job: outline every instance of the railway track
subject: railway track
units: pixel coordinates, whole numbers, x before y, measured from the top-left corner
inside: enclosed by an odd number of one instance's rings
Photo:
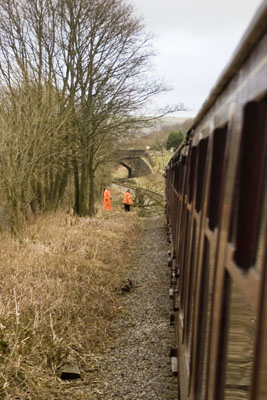
[[[130,189],[134,191],[138,202],[138,197],[144,197],[144,202],[143,206],[147,206],[152,205],[151,202],[154,202],[154,205],[158,205],[159,206],[164,207],[165,205],[165,198],[163,194],[154,191],[146,188],[144,187],[138,186],[125,180],[115,180],[117,181],[113,181],[113,185],[118,187],[123,190],[125,190]],[[141,205],[140,203],[139,206]]]

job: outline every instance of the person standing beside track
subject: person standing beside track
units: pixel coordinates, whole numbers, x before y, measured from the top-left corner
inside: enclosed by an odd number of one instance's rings
[[[131,195],[130,193],[130,189],[128,189],[124,194],[123,202],[124,206],[126,212],[129,212],[130,210],[131,205],[133,204],[133,200]]]
[[[104,196],[103,199],[104,203],[103,210],[106,210],[108,208],[110,210],[112,209],[111,204],[111,194],[110,189],[111,188],[107,187],[104,192]]]

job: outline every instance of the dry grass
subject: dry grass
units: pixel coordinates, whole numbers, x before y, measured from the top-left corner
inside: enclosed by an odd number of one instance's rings
[[[135,178],[137,181],[139,186],[143,187],[147,187],[149,189],[159,193],[164,193],[164,184],[165,184],[162,172],[158,171],[157,171],[153,173],[153,174],[136,178]]]
[[[12,238],[7,234],[1,237],[0,322],[0,399],[30,399],[35,400],[50,399],[89,399],[83,390],[92,380],[92,373],[97,367],[97,356],[107,344],[112,336],[111,322],[121,310],[117,289],[124,278],[131,263],[131,251],[137,246],[141,228],[141,222],[134,213],[125,213],[117,209],[110,212],[100,212],[96,218],[77,218],[61,213],[49,215],[41,218],[34,224],[28,227],[19,238]],[[81,391],[76,389],[74,394],[73,388],[77,383],[62,382],[58,377],[61,366],[68,362],[78,364],[81,370],[83,379],[78,385]]]

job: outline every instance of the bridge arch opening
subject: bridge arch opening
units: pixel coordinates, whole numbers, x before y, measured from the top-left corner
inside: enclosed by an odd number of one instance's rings
[[[132,176],[132,169],[127,165],[123,162],[120,162],[120,165],[124,166],[128,171],[128,178],[131,178]]]

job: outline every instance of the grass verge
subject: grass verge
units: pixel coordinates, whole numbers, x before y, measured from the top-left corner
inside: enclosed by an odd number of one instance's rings
[[[4,233],[0,240],[1,277],[0,282],[0,398],[5,399],[36,400],[51,399],[88,399],[83,389],[92,382],[93,371],[98,368],[98,356],[112,337],[112,322],[121,311],[117,289],[125,277],[132,261],[132,251],[137,247],[142,229],[142,221],[134,214],[114,209],[110,212],[100,212],[96,218],[77,218],[61,213],[46,215],[27,228],[20,237],[14,238]],[[59,377],[60,368],[67,363],[73,363],[79,366],[82,376],[82,382],[62,382]],[[82,392],[77,391],[77,385],[81,388]]]

